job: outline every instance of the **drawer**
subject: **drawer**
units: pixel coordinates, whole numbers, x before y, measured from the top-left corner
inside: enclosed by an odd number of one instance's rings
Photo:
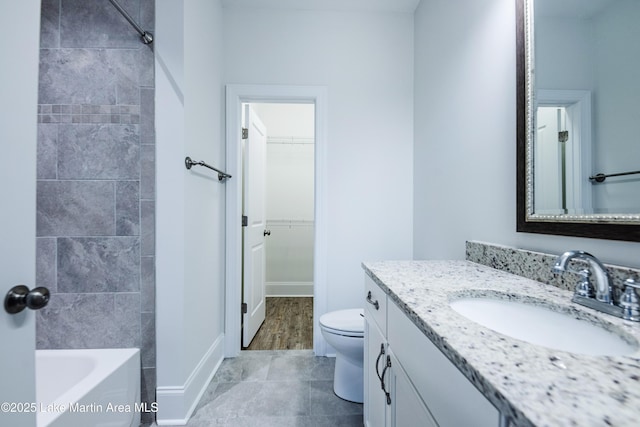
[[[365,315],[369,319],[373,319],[385,338],[387,333],[387,295],[369,276],[365,274],[365,288],[364,295]]]
[[[388,344],[440,427],[472,426],[476,427],[487,426],[495,427],[499,425],[500,413],[482,394],[417,327],[394,302],[390,302],[388,309]]]

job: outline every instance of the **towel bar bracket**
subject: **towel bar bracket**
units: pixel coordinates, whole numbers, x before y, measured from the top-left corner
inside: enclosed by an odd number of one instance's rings
[[[209,165],[203,161],[195,161],[191,159],[188,155],[185,159],[185,166],[188,171],[194,166],[202,166],[207,168],[213,170],[218,173],[218,179],[221,183],[233,176],[228,174],[213,167]]]

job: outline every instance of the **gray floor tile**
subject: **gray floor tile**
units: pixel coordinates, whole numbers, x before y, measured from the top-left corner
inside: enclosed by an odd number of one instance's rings
[[[224,361],[203,395],[187,426],[192,427],[351,427],[363,427],[362,405],[345,401],[336,396],[333,391],[333,377],[335,358],[314,357],[313,351],[243,351],[238,357]]]
[[[362,413],[357,415],[335,416],[319,416],[309,417],[310,421],[309,426],[314,427],[362,427],[364,423],[363,422],[363,417]]]
[[[333,358],[298,355],[283,355],[273,356],[268,375],[266,380],[282,380],[291,379],[315,381],[320,380],[332,380],[334,371],[335,359]]]
[[[358,415],[363,413],[363,405],[344,400],[335,395],[333,388],[333,381],[312,381],[310,384],[310,415],[336,416],[349,415]]]
[[[219,382],[257,381],[266,381],[272,356],[268,355],[262,355],[260,356],[243,356],[224,360],[214,377],[212,381]]]

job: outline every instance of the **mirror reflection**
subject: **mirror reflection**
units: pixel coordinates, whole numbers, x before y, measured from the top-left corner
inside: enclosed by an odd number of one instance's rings
[[[608,220],[616,221],[615,215],[640,214],[640,0],[534,0],[530,46],[533,50],[529,73],[534,101],[531,106],[529,137],[534,140],[529,149],[532,188],[529,192],[530,216],[569,216],[573,219],[580,216],[607,215]]]

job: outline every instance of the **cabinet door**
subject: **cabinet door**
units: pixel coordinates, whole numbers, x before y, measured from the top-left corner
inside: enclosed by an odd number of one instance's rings
[[[423,400],[441,427],[458,427],[462,426],[485,427],[494,427],[499,425],[500,413],[487,399],[429,339],[424,334],[395,303],[388,303],[388,343]]]
[[[387,411],[386,396],[381,387],[381,382],[379,376],[382,372],[386,358],[386,341],[382,333],[371,318],[368,310],[365,310],[365,343],[364,366],[364,385],[365,389],[364,398],[364,419],[365,427],[384,427],[386,423],[386,413]]]
[[[391,420],[390,427],[438,427],[432,416],[410,381],[402,367],[389,348],[389,356],[391,360],[391,364],[389,380],[389,384],[391,395]]]

